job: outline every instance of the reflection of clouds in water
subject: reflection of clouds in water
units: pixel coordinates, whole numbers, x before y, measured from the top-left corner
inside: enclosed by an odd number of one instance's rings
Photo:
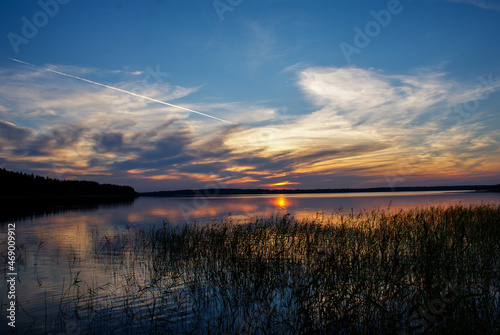
[[[196,221],[200,223],[225,219],[230,212],[233,221],[243,221],[269,217],[273,215],[283,215],[289,213],[296,218],[305,219],[315,217],[317,213],[323,213],[327,215],[334,213],[350,213],[351,209],[355,212],[364,209],[398,210],[420,206],[443,205],[463,203],[463,204],[487,202],[500,203],[500,194],[495,194],[426,192],[421,194],[414,193],[354,194],[302,194],[246,195],[226,197],[203,198],[138,198],[131,208],[123,209],[126,213],[124,222],[118,223],[123,225],[127,222],[135,227],[139,227],[150,224],[161,225],[164,219],[173,225]]]
[[[24,222],[16,227],[19,247],[19,255],[17,272],[19,279],[16,290],[17,300],[23,307],[16,316],[18,330],[24,332],[25,325],[33,325],[34,320],[57,319],[59,311],[50,306],[71,306],[71,302],[64,302],[66,298],[70,297],[70,287],[81,290],[82,294],[88,289],[87,285],[93,285],[97,287],[103,287],[113,279],[111,268],[120,262],[112,262],[104,265],[96,260],[97,255],[106,253],[106,237],[112,238],[117,232],[117,228],[112,226],[109,217],[96,215],[92,212],[63,213],[56,216],[36,219],[31,222]],[[85,299],[77,302],[82,306],[86,304]],[[35,326],[33,331],[38,332]]]
[[[18,297],[21,303],[29,300],[30,312],[35,318],[44,319],[44,303],[59,305],[63,285],[66,289],[80,270],[79,278],[84,282],[99,286],[109,281],[116,266],[126,266],[113,258],[113,254],[107,254],[106,237],[113,243],[121,243],[112,239],[118,232],[127,234],[127,227],[131,228],[130,232],[141,229],[149,230],[152,225],[161,226],[165,220],[174,225],[195,221],[201,224],[226,219],[231,212],[231,220],[236,223],[240,223],[273,217],[279,220],[287,214],[301,221],[308,220],[336,222],[335,213],[347,214],[361,210],[384,209],[398,210],[418,206],[432,206],[454,204],[500,203],[500,194],[494,193],[449,193],[408,194],[404,196],[396,193],[380,195],[370,194],[314,194],[304,195],[292,194],[222,197],[204,199],[182,198],[139,198],[132,205],[110,208],[100,208],[94,211],[83,211],[67,212],[25,221],[17,224],[18,245],[22,247],[24,262],[19,270],[21,280]],[[112,267],[100,264],[95,260],[95,251],[111,260]],[[19,314],[19,321],[27,318]]]
[[[230,213],[238,213],[242,212],[247,213],[253,212],[258,210],[258,205],[251,203],[242,203],[212,202],[202,203],[198,206],[194,203],[189,201],[171,209],[169,214],[167,217],[169,222],[173,223],[177,223],[181,221],[190,222],[195,220],[200,221],[210,221],[225,218]]]

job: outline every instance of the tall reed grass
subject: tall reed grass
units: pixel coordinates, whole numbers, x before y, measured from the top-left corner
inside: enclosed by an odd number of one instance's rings
[[[65,290],[60,309],[61,323],[76,319],[83,333],[143,333],[156,334],[175,333],[198,334],[362,334],[420,333],[439,334],[472,333],[491,334],[500,332],[500,206],[494,205],[418,208],[396,212],[375,210],[346,215],[319,215],[309,220],[298,221],[288,215],[244,222],[233,222],[230,217],[226,220],[205,225],[190,224],[180,227],[167,224],[150,230],[132,231],[114,237],[94,235],[92,252],[87,256],[106,267],[111,279],[105,285],[97,285],[98,280],[83,283],[76,272]]]

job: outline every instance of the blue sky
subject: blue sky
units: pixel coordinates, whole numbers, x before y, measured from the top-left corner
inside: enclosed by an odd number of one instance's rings
[[[500,119],[500,4],[494,0],[287,1],[283,0],[263,1],[238,0],[118,1],[42,0],[38,1],[3,1],[0,5],[0,167],[68,179],[83,179],[131,185],[140,191],[202,187],[272,187],[315,188],[500,183],[499,133]]]

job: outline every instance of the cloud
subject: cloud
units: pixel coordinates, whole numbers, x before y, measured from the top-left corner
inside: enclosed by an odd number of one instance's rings
[[[257,21],[245,19],[241,19],[238,26],[239,35],[228,38],[228,34],[221,35],[223,31],[211,38],[205,45],[211,49],[217,49],[220,54],[220,58],[224,60],[224,67],[228,69],[232,72],[253,76],[258,71],[272,64],[284,59],[288,55],[292,53],[293,49],[298,50],[298,46],[290,48],[290,45],[283,43],[283,39],[278,36],[276,26],[283,23],[277,16],[271,20]]]
[[[247,44],[245,50],[244,50],[251,68],[256,68],[266,63],[274,61],[284,55],[284,51],[279,51],[277,47],[277,39],[268,28],[257,22],[247,22],[246,29],[247,27]]]
[[[1,115],[5,114],[8,110],[8,108],[4,106],[0,105],[0,115]]]
[[[500,11],[500,5],[497,1],[493,0],[446,0],[450,2],[451,2],[468,4],[476,6],[484,9]]]
[[[19,141],[12,146],[18,157],[3,153],[11,161],[21,165],[28,161],[37,162],[35,166],[48,170],[55,165],[66,172],[81,173],[85,167],[95,167],[98,163],[100,172],[114,169],[113,165],[134,159],[150,161],[154,159],[177,156],[189,140],[192,130],[188,124],[193,120],[185,121],[190,115],[173,107],[158,105],[137,97],[123,99],[124,94],[63,78],[54,74],[26,68],[17,68],[8,70],[1,69],[5,79],[0,86],[0,96],[2,100],[2,112],[1,135],[4,140]],[[193,93],[197,88],[183,88],[179,86],[170,86],[169,91],[161,90],[158,86],[150,85],[141,86],[136,84],[153,97],[181,98]],[[96,74],[88,70],[71,69],[75,73]],[[130,82],[115,84],[121,87],[127,87]],[[29,125],[29,129],[18,125]]]
[[[147,100],[45,73],[19,68],[0,71],[5,79],[0,85],[0,138],[2,149],[0,160],[5,167],[27,168],[61,178],[79,178],[83,176],[100,181],[132,184],[140,190],[222,186],[257,187],[281,182],[300,183],[301,187],[350,187],[366,183],[386,183],[384,175],[406,169],[405,161],[410,161],[411,178],[437,178],[445,174],[491,175],[500,161],[499,144],[500,139],[480,107],[465,121],[457,124],[448,121],[454,105],[476,99],[480,83],[463,84],[450,79],[442,71],[421,69],[407,74],[386,73],[380,70],[351,67],[308,67],[304,65],[287,69],[296,73],[296,84],[303,96],[315,108],[313,112],[284,116],[279,108],[266,106],[266,102],[250,104],[232,101],[193,101],[191,96],[199,87],[185,88],[167,84],[142,86],[142,80],[113,82],[114,86],[133,91],[141,89],[154,98],[183,98],[183,106],[213,114],[232,121],[233,125],[223,125],[215,120],[195,116],[171,107],[155,104]],[[74,69],[76,73],[97,76],[93,71]],[[489,88],[490,97],[498,89],[497,85]]]
[[[111,89],[107,89],[74,79],[69,79],[57,74],[38,68],[29,67],[15,70],[3,71],[6,82],[10,84],[0,86],[0,94],[8,101],[15,101],[17,112],[24,114],[21,116],[41,116],[40,111],[61,117],[66,121],[70,118],[79,119],[87,119],[108,114],[110,107],[113,114],[137,114],[142,112],[149,115],[152,110],[170,112],[173,118],[182,115],[189,116],[186,112],[179,110],[172,106],[163,106],[152,103],[140,95],[160,101],[164,100],[168,101],[185,97],[197,91],[202,86],[191,88],[186,88],[178,86],[174,86],[164,83],[160,85],[142,80],[119,82],[112,86],[126,91],[130,90],[139,96],[134,96]],[[90,69],[81,70],[79,71],[70,67],[77,74],[84,73],[91,78]],[[49,66],[52,68],[59,72],[59,67]],[[100,72],[93,76],[103,76]],[[130,78],[126,74],[123,78]]]
[[[451,167],[456,175],[460,172],[459,164],[465,156],[459,153],[471,144],[488,151],[488,155],[473,149],[467,157],[469,166],[487,166],[486,161],[491,159],[491,154],[498,156],[498,151],[494,148],[492,135],[479,126],[484,122],[479,109],[475,116],[459,126],[443,122],[454,104],[470,101],[477,93],[477,86],[461,84],[446,78],[446,74],[441,72],[420,70],[412,74],[387,74],[374,69],[325,67],[311,67],[299,70],[297,83],[307,99],[317,107],[316,111],[291,119],[285,124],[243,128],[228,134],[223,143],[230,149],[232,154],[252,156],[267,160],[258,166],[277,174],[284,171],[297,177],[311,175],[318,176],[339,175],[362,176],[383,180],[385,174],[400,170],[402,159],[411,159],[414,163],[412,169],[413,177],[438,173],[440,164]]]
[[[105,133],[100,136],[99,137],[96,144],[96,151],[99,152],[110,152],[120,150],[123,143],[123,139],[124,135],[122,133],[118,132],[112,132],[108,133]]]
[[[351,67],[347,68],[310,68],[299,73],[299,86],[310,100],[315,104],[324,108],[310,116],[315,117],[331,117],[330,124],[363,123],[373,122],[390,126],[401,122],[410,123],[429,110],[433,105],[454,99],[458,94],[462,94],[462,90],[454,91],[454,84],[443,79],[444,74],[437,72],[424,72],[413,75],[389,75],[373,70]]]
[[[18,141],[22,141],[29,137],[32,133],[32,130],[25,128],[19,127],[14,124],[0,120],[0,139],[2,142],[6,142],[10,143]]]

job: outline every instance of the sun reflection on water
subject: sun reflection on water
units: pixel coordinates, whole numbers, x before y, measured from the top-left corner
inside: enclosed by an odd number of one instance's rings
[[[279,197],[274,199],[274,205],[281,208],[285,208],[289,205],[288,200],[288,199],[283,196],[281,196]]]

